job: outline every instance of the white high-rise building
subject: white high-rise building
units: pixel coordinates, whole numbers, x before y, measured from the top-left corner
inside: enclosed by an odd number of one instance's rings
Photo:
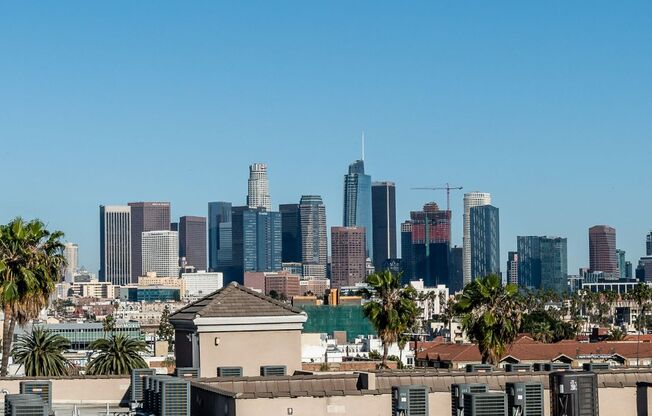
[[[179,246],[178,232],[174,231],[160,230],[162,231],[151,231],[142,233],[142,275],[145,276],[148,272],[152,272],[156,273],[157,277],[178,277],[179,273],[179,258],[178,254]]]
[[[471,271],[471,235],[470,212],[470,208],[478,206],[491,205],[491,196],[489,193],[477,192],[471,192],[464,195],[463,235],[463,285],[466,285],[471,282],[473,277]]]
[[[269,184],[267,172],[267,165],[262,163],[255,163],[249,166],[250,173],[248,181],[248,187],[247,204],[249,208],[264,208],[268,211],[271,211],[271,202],[269,190]]]
[[[63,255],[66,261],[66,265],[63,271],[64,281],[68,283],[72,283],[73,279],[78,267],[78,245],[73,243],[68,242],[64,244]]]
[[[126,285],[131,283],[131,206],[106,206],[100,206],[100,263],[99,280],[113,283],[115,285]]]

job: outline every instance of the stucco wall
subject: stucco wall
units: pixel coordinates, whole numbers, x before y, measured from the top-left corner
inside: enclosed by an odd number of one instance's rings
[[[77,378],[56,378],[50,379],[52,382],[52,391],[53,403],[66,404],[70,403],[82,405],[83,404],[105,404],[116,405],[120,403],[127,404],[129,399],[130,377],[79,377]],[[6,389],[12,394],[19,393],[19,385],[20,381],[29,380],[35,380],[34,378],[18,379],[16,378],[0,379],[0,389]],[[4,401],[4,395],[0,395],[0,401]]]
[[[217,367],[224,366],[235,366],[243,368],[243,376],[260,376],[260,366],[269,365],[285,365],[287,369],[287,375],[292,375],[295,370],[301,370],[301,332],[297,330],[286,330],[284,331],[255,331],[233,332],[220,332],[200,333],[200,365],[202,377],[215,377],[217,373]],[[216,344],[215,338],[219,339],[217,346]]]

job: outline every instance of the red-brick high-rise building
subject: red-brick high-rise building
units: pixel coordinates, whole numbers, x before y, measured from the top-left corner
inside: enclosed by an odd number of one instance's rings
[[[616,249],[616,232],[615,228],[605,225],[597,225],[589,228],[589,258],[590,264],[589,266],[590,272],[602,272],[613,278],[620,278],[619,273]]]
[[[366,261],[365,238],[365,231],[364,227],[331,227],[331,287],[340,289],[343,286],[353,285],[364,281],[366,277]]]

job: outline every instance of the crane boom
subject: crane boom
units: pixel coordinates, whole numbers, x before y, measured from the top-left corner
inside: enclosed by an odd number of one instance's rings
[[[415,190],[435,190],[433,191],[441,190],[445,190],[447,195],[447,208],[446,206],[447,211],[450,211],[450,191],[453,190],[461,190],[464,188],[461,186],[452,186],[448,183],[447,183],[442,186],[432,187],[414,187],[410,189]]]

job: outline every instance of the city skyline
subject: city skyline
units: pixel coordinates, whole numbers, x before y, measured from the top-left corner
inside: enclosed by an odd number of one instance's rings
[[[10,197],[0,201],[0,220],[40,218],[52,228],[66,232],[66,239],[79,245],[79,264],[96,273],[99,267],[98,205],[145,201],[171,201],[174,220],[183,215],[206,216],[207,201],[232,201],[235,206],[246,204],[247,166],[258,160],[267,164],[273,204],[297,202],[302,194],[322,195],[329,227],[341,225],[342,175],[350,162],[360,157],[360,133],[366,131],[365,169],[373,179],[396,182],[397,220],[433,200],[445,207],[445,195],[411,191],[410,187],[437,186],[447,182],[492,194],[494,204],[501,209],[501,265],[515,249],[517,235],[555,235],[567,237],[569,273],[588,266],[588,227],[606,223],[618,230],[618,246],[633,264],[645,253],[645,236],[652,226],[648,210],[652,197],[635,186],[644,178],[652,143],[649,139],[652,86],[648,43],[651,4],[635,3],[627,7],[517,4],[469,9],[460,5],[418,3],[409,8],[388,8],[357,5],[319,9],[262,4],[257,12],[247,5],[218,6],[204,3],[195,7],[132,5],[127,13],[119,7],[90,5],[69,17],[56,5],[6,5],[0,17],[3,38],[20,40],[4,46],[8,62],[0,69],[0,84],[5,98],[0,105],[4,163],[0,167]],[[461,246],[462,204],[460,193],[452,194],[453,245]],[[601,160],[616,150],[622,155],[602,169],[590,169],[584,162]],[[195,150],[191,163],[181,163],[181,144]],[[159,28],[189,25],[182,37]],[[261,29],[253,32],[242,31],[243,21]],[[30,155],[30,171],[22,173],[26,155]],[[120,28],[110,22],[130,16]],[[554,30],[541,26],[542,21],[555,22]]]

